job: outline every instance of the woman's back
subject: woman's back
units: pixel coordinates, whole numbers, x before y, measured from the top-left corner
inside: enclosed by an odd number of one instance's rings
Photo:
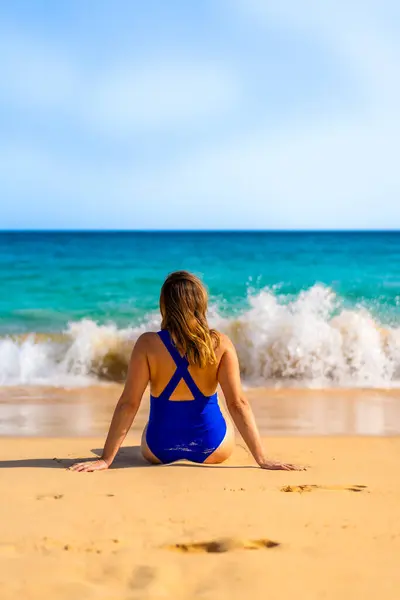
[[[158,333],[146,333],[147,340],[148,356],[150,375],[150,390],[153,397],[160,396],[173,376],[177,368],[174,359],[162,339]],[[212,396],[216,391],[218,383],[218,369],[224,350],[224,336],[218,334],[220,341],[215,351],[217,362],[201,368],[196,365],[188,365],[188,372],[198,388],[204,396]],[[177,384],[170,396],[170,401],[186,401],[193,400],[194,396],[183,377]]]
[[[147,446],[156,459],[164,463],[185,459],[195,462],[203,462],[212,455],[226,437],[227,425],[219,407],[216,389],[216,368],[210,369],[203,367],[201,375],[204,383],[212,386],[212,393],[208,394],[201,390],[189,371],[189,360],[180,354],[168,330],[163,329],[157,335],[174,366],[171,374],[171,365],[165,366],[166,354],[160,348],[155,339],[151,341],[155,348],[154,360],[149,357],[149,363],[154,362],[156,386],[152,385],[151,368],[150,366],[150,378],[152,389],[150,400],[150,414],[146,434]],[[182,386],[182,381],[187,389],[179,389],[179,396],[185,393],[185,398],[172,399],[178,386]],[[160,392],[155,396],[154,387],[159,387]],[[165,377],[168,372],[169,378]]]

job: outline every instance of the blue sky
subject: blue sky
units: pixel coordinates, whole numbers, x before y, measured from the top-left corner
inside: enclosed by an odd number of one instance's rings
[[[0,228],[183,229],[400,228],[400,174],[398,164],[400,128],[400,10],[398,1],[286,0],[168,0],[61,0],[57,2],[18,0],[0,5]]]

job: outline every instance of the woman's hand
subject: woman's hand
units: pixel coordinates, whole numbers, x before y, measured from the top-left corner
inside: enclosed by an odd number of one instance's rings
[[[298,471],[307,469],[303,466],[296,465],[289,463],[282,463],[278,461],[273,461],[263,460],[259,462],[259,465],[262,469],[273,470]]]
[[[96,460],[88,461],[77,463],[68,468],[69,470],[81,472],[91,472],[105,470],[109,468],[109,464],[103,459]]]

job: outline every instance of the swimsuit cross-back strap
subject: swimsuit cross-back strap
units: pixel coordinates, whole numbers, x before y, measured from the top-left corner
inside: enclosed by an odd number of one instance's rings
[[[170,333],[166,330],[162,330],[157,333],[177,366],[177,368],[161,395],[165,399],[169,399],[172,394],[181,380],[183,379],[192,394],[194,399],[199,399],[205,397],[197,386],[188,370],[189,366],[189,363],[186,356],[182,357],[171,339]]]

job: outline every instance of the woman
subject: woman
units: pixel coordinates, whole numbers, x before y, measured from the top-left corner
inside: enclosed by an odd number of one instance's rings
[[[139,337],[132,352],[125,386],[114,413],[102,456],[99,460],[75,464],[71,469],[77,471],[87,471],[104,470],[110,467],[133,422],[146,387],[150,382],[150,415],[148,424],[143,432],[141,448],[144,458],[152,464],[169,463],[182,459],[205,464],[223,463],[231,454],[234,447],[234,432],[230,419],[225,419],[219,407],[216,390],[219,383],[225,396],[227,407],[232,418],[255,460],[261,468],[276,470],[297,470],[296,466],[266,459],[251,407],[242,393],[238,360],[234,346],[227,336],[209,328],[206,317],[207,305],[207,293],[201,281],[193,275],[183,270],[169,275],[162,287],[160,301],[162,320],[161,331],[157,333],[145,333]]]

